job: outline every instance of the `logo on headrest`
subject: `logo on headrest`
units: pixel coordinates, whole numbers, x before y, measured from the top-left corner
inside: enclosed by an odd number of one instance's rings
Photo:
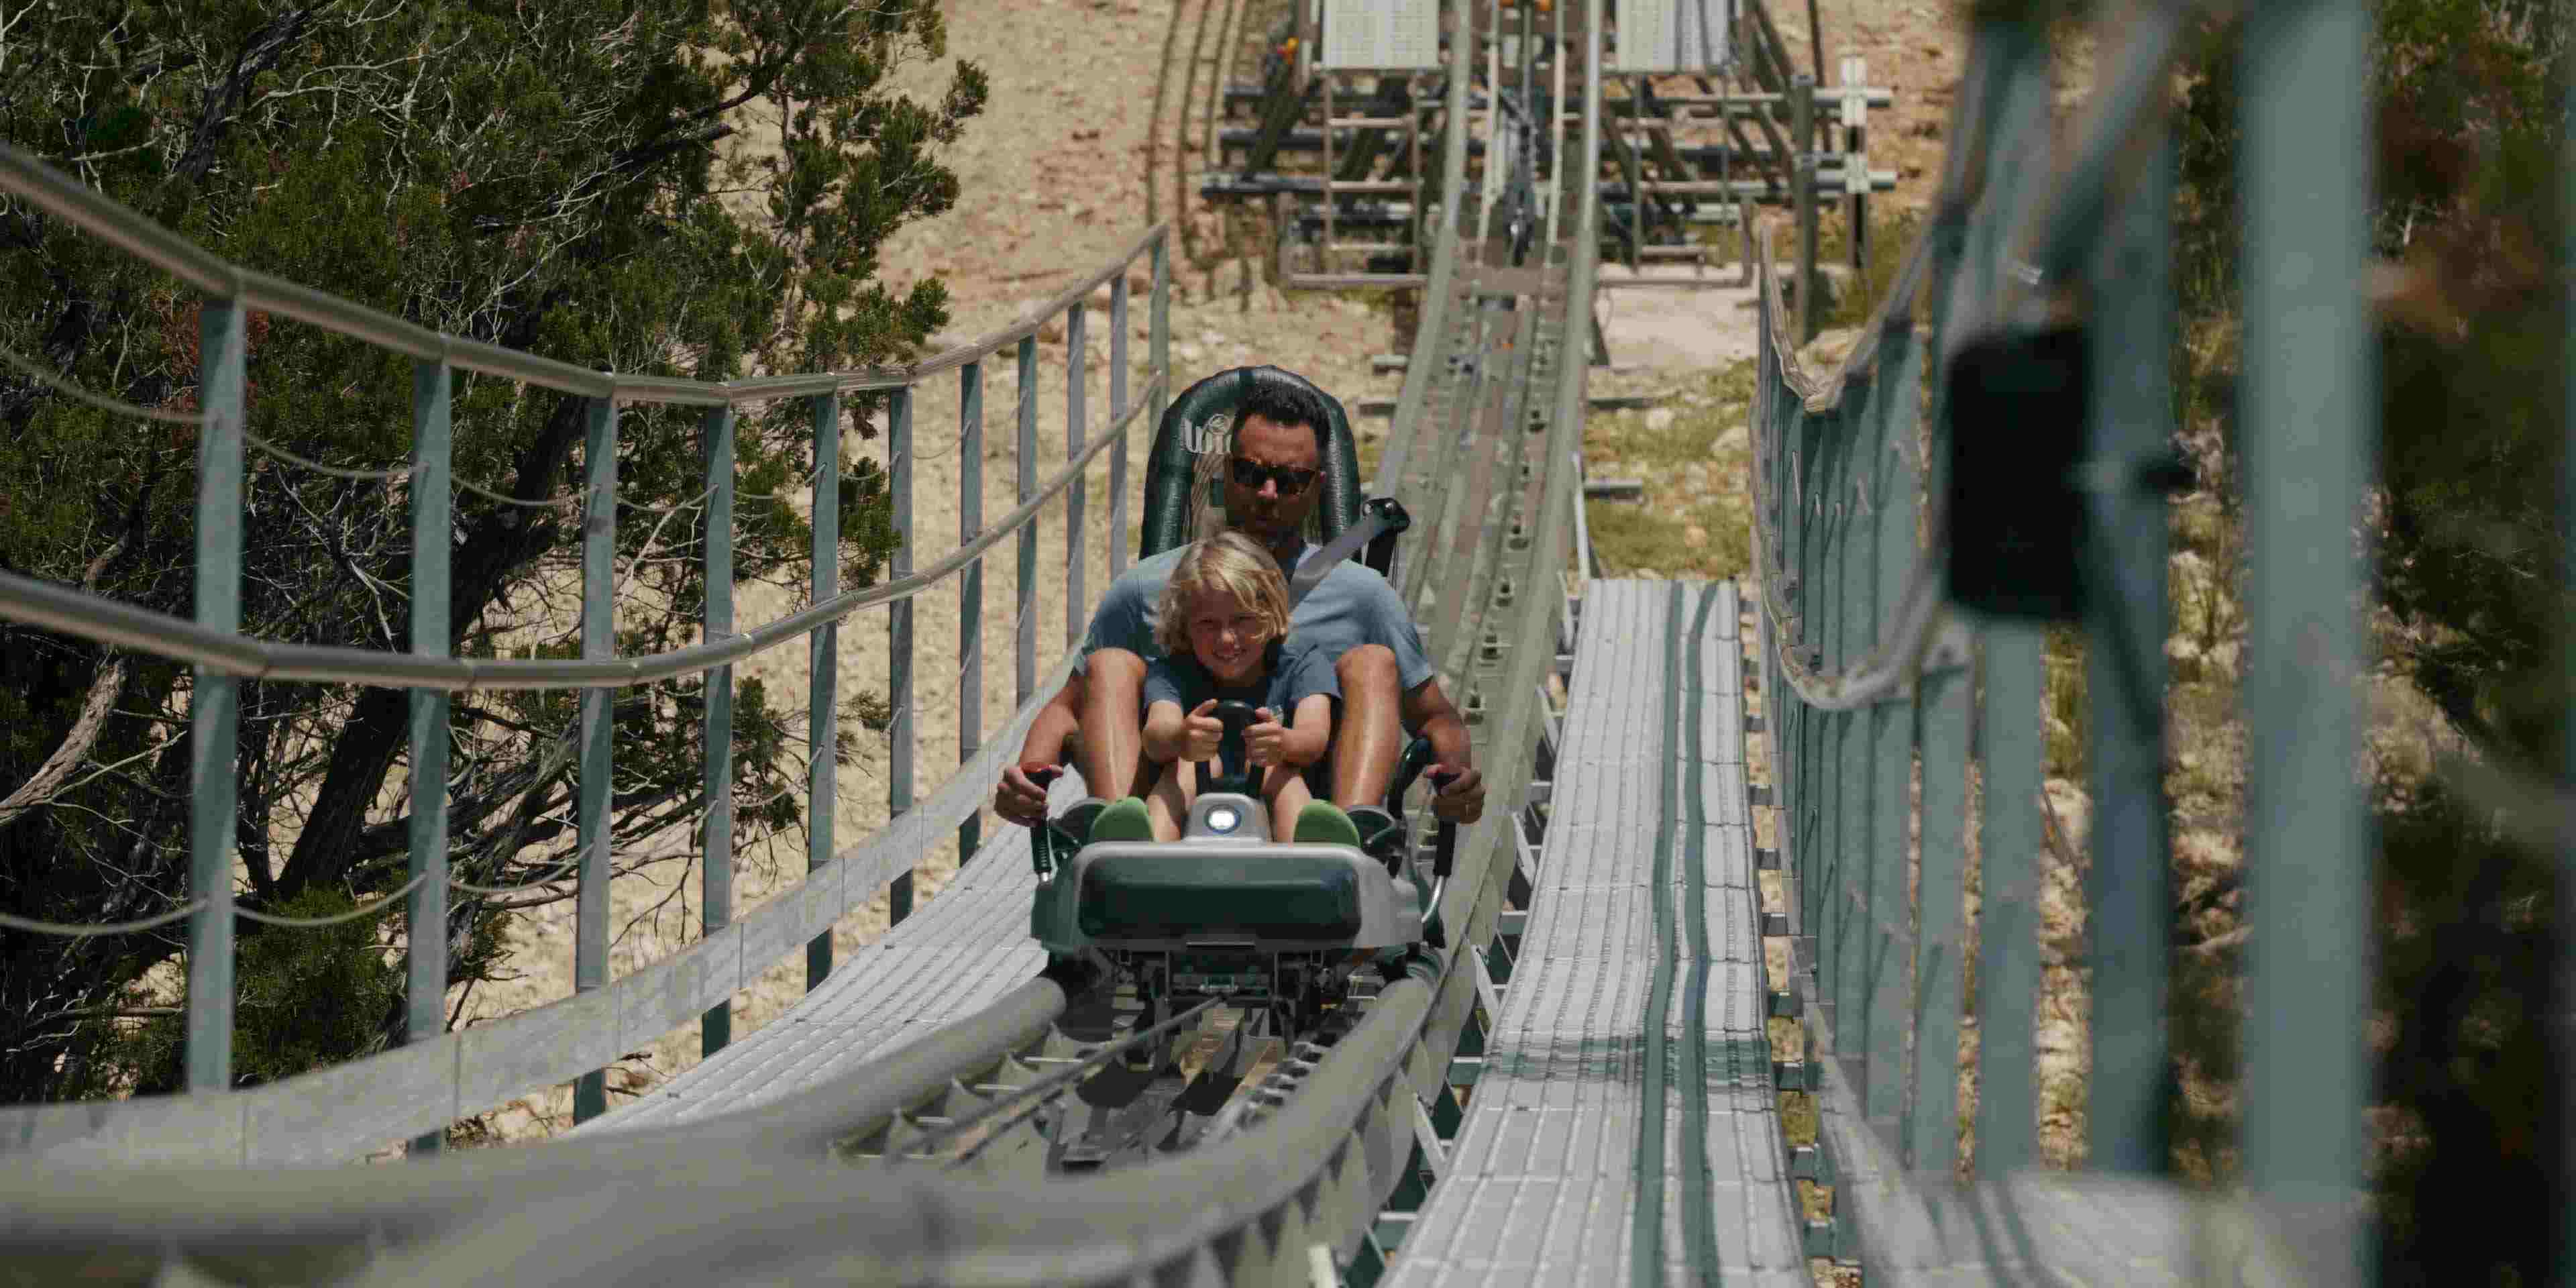
[[[1200,422],[1184,422],[1184,446],[1194,456],[1230,446],[1233,417],[1231,411],[1221,411],[1211,414]]]

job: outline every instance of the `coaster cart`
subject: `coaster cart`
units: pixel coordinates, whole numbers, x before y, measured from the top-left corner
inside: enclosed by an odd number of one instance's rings
[[[1455,828],[1441,824],[1429,873],[1414,859],[1403,797],[1434,760],[1428,738],[1415,738],[1405,750],[1383,806],[1397,823],[1370,846],[1271,842],[1268,814],[1246,765],[1228,766],[1196,796],[1180,841],[1080,843],[1052,820],[1032,836],[1040,878],[1031,914],[1032,935],[1050,952],[1050,971],[1095,1000],[1121,993],[1133,999],[1135,1030],[1152,1028],[1213,1000],[1243,1013],[1236,1034],[1327,1041],[1332,1019],[1350,997],[1352,972],[1372,965],[1389,980],[1401,976],[1424,943],[1439,944],[1437,882],[1447,876]],[[1190,386],[1163,415],[1149,459],[1141,552],[1148,556],[1190,541],[1188,501],[1199,453],[1228,451],[1233,410],[1259,382],[1309,383],[1275,367],[1221,371]],[[1388,573],[1407,517],[1391,498],[1361,502],[1356,457],[1342,405],[1317,390],[1330,414],[1318,512],[1325,546],[1342,543],[1366,566]],[[1174,1031],[1130,1060],[1131,1072],[1168,1066],[1180,1034]],[[1215,713],[1236,736],[1255,719],[1250,705],[1224,702]],[[1033,777],[1057,771],[1032,765]]]

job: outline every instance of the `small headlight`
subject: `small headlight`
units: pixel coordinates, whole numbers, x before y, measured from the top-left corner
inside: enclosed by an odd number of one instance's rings
[[[1211,832],[1221,834],[1231,833],[1239,826],[1241,819],[1239,812],[1234,808],[1226,806],[1217,806],[1209,810],[1205,817],[1207,829]]]

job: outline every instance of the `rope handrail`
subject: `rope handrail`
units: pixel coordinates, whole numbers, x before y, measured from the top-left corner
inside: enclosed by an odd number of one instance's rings
[[[148,1235],[161,1247],[322,1250],[352,1230],[370,1240],[353,1282],[509,1273],[541,1256],[581,1278],[655,1277],[706,1259],[738,1270],[753,1247],[766,1265],[850,1273],[864,1261],[909,1276],[935,1255],[951,1270],[1028,1283],[1168,1275],[1175,1267],[1209,1267],[1229,1282],[1267,1282],[1305,1266],[1314,1239],[1348,1247],[1360,1215],[1384,1202],[1404,1156],[1407,1120],[1445,1069],[1477,997],[1469,959],[1496,930],[1520,811],[1496,808],[1470,829],[1441,900],[1450,942],[1382,990],[1289,1099],[1218,1145],[1080,1182],[928,1184],[899,1191],[873,1171],[811,1170],[777,1157],[781,1139],[740,1120],[696,1131],[614,1136],[350,1175],[263,1166],[230,1189],[214,1181],[243,1169],[95,1171],[68,1158],[127,1157],[126,1142],[146,1139],[251,1165],[319,1156],[322,1131],[291,1141],[273,1122],[328,1123],[331,1150],[423,1130],[509,1086],[557,1081],[719,1002],[768,959],[830,924],[978,808],[1045,700],[1037,697],[939,791],[793,888],[681,954],[511,1021],[457,1032],[359,1064],[210,1100],[114,1107],[101,1124],[87,1106],[46,1107],[0,1125],[27,1145],[72,1144],[6,1191],[79,1246],[114,1246]],[[1535,773],[1558,601],[1503,591],[1508,683],[1485,707],[1497,745],[1488,778],[1518,784]],[[1538,453],[1532,561],[1563,559],[1581,492],[1572,461],[1581,431],[1583,363],[1569,356],[1557,369],[1547,450]],[[1134,423],[1134,407],[1040,494],[969,547],[905,582],[933,580],[991,547]],[[1567,314],[1587,313],[1597,250],[1595,194],[1582,182]],[[152,1229],[94,1216],[127,1175],[143,1178],[140,1207],[174,1215]],[[1048,980],[1015,993],[994,1033],[1063,1003]],[[831,597],[756,633],[781,633],[865,606],[860,595]],[[1440,418],[1417,414],[1394,428],[1398,442],[1441,431]],[[1140,408],[1170,386],[1167,366],[1138,393]],[[666,1198],[691,1204],[688,1222],[654,1215]],[[601,1172],[647,1182],[644,1189],[599,1186]],[[1588,15],[1595,64],[1601,15]],[[1037,690],[1050,695],[1070,657]]]
[[[2120,1281],[2197,1258],[2203,1276],[2329,1282],[2358,1273],[2365,1128],[2368,877],[2345,696],[2366,624],[2344,621],[2365,556],[2342,562],[2337,541],[2366,504],[2353,463],[2369,456],[2366,272],[2368,192],[2366,55],[2356,7],[2248,24],[2243,123],[2248,170],[2245,327],[2247,437],[2270,455],[2247,470],[2251,535],[2248,651],[2249,740],[2247,933],[2279,950],[2248,961],[2243,986],[2246,1205],[2193,1203],[2166,1171],[2174,928],[2161,662],[2170,520],[2156,480],[2133,468],[2176,430],[2163,352],[2176,341],[2171,243],[2176,157],[2173,74],[2184,30],[2207,6],[2183,0],[2108,5],[2094,91],[2069,130],[2056,130],[2045,10],[2002,5],[1977,12],[1931,223],[1908,249],[1896,284],[1837,363],[1801,358],[1764,236],[1750,466],[1761,739],[1782,911],[1763,933],[1787,938],[1786,1008],[1801,1025],[1790,1085],[1814,1097],[1818,1174],[1839,1177],[1826,1241],[1873,1274]],[[2029,1170],[2044,1154],[2039,1025],[2055,991],[2037,893],[2076,863],[2050,791],[2070,777],[2091,794],[2087,1038],[2095,1054],[2079,1097],[2093,1177],[2078,1182]],[[2526,840],[2554,843],[2570,802],[2538,784],[2486,775],[2468,795],[2540,813]],[[2335,1254],[2302,1267],[2252,1243],[2280,1235],[2292,1205],[2314,1201],[2336,1224],[2298,1227],[2304,1243]],[[2076,708],[2057,685],[2051,628],[2080,622],[2091,674]],[[2061,715],[2077,724],[2084,769],[2060,768]]]
[[[194,244],[18,147],[0,142],[0,186],[43,210],[184,280],[201,291],[401,353],[575,395],[639,402],[710,406],[820,394],[898,389],[987,355],[1003,345],[1034,334],[1052,316],[1125,272],[1169,228],[1168,221],[1148,228],[1105,264],[1029,314],[991,334],[910,364],[889,364],[850,370],[717,381],[608,373],[430,329],[348,300],[232,263]]]
[[[114,923],[63,923],[0,912],[0,928],[67,938],[80,938],[137,933],[173,923],[193,915],[207,902],[200,896],[159,914]]]
[[[244,678],[392,686],[450,691],[617,688],[681,677],[728,665],[869,607],[910,599],[971,562],[1030,522],[1103,452],[1121,442],[1155,393],[1168,387],[1168,372],[1153,373],[1129,408],[1043,484],[1038,493],[935,562],[908,576],[843,593],[746,632],[665,652],[621,659],[499,659],[435,658],[380,650],[265,642],[232,634],[170,615],[101,599],[52,582],[0,570],[0,616]]]
[[[61,938],[91,938],[95,935],[129,935],[175,923],[204,906],[204,899],[192,899],[176,908],[127,922],[57,922],[0,911],[0,930],[16,930]],[[285,927],[325,927],[368,917],[419,888],[425,878],[416,877],[375,902],[324,917],[291,917],[234,906],[234,912],[247,920]],[[482,896],[510,896],[548,888],[570,876],[583,857],[575,849],[542,875],[507,886],[486,886],[449,875],[448,888]],[[1002,634],[1011,634],[1039,607],[1035,595],[1023,595],[1019,610],[1002,628]],[[958,667],[968,667],[985,655],[981,633],[958,656]],[[697,505],[708,497],[709,490],[676,507],[648,507],[656,513]],[[1043,495],[1029,504],[1043,507]]]
[[[2027,286],[2053,284],[2071,273],[2111,212],[2111,177],[2149,113],[2162,115],[2172,107],[2164,90],[2179,53],[2182,27],[2200,7],[2180,0],[2154,0],[2141,6],[2145,20],[2124,47],[2108,91],[2093,96],[2078,130],[2074,163],[2052,177],[2021,226],[2010,231],[2008,244],[2026,248],[2007,279]],[[1932,202],[1933,225],[1913,242],[1890,290],[1863,325],[1860,339],[1831,373],[1807,373],[1789,339],[1787,315],[1775,309],[1769,324],[1783,367],[1782,380],[1817,412],[1834,410],[1852,376],[1868,369],[1887,330],[1907,328],[1920,291],[1941,283],[1925,280],[1932,253],[1945,235],[1955,235],[1986,195],[1981,188],[2000,68],[1990,65],[1968,71],[1945,135],[1960,142],[1945,153],[1944,171]],[[1776,299],[1776,285],[1765,290]]]
[[[154,916],[113,923],[63,923],[0,912],[0,928],[67,938],[84,938],[135,933],[170,924],[197,912],[206,902],[201,896]],[[246,920],[290,928],[324,928],[382,914],[428,880],[425,872],[380,898],[338,913],[314,917],[299,917],[264,912],[236,905],[233,914]]]
[[[727,926],[607,986],[443,1035],[433,1044],[397,1047],[365,1058],[224,1095],[220,1112],[201,1094],[138,1097],[105,1105],[93,1102],[0,1106],[0,1154],[11,1148],[61,1149],[66,1159],[84,1156],[80,1139],[106,1134],[170,1135],[195,1131],[170,1157],[254,1163],[344,1156],[394,1137],[429,1129],[525,1090],[572,1076],[587,1058],[519,1060],[510,1089],[483,1103],[461,1086],[483,1052],[529,1046],[586,1017],[613,1030],[606,1045],[622,1049],[643,1042],[711,1006],[769,963],[751,958],[747,945],[777,943],[783,951],[865,903],[887,880],[981,807],[1037,715],[1070,671],[1070,655],[1044,674],[1039,692],[938,789],[871,835],[835,852],[831,862],[736,914]],[[415,1096],[430,1081],[443,1084],[426,1105],[408,1104],[354,1125],[307,1113],[303,1129],[280,1140],[255,1140],[245,1133],[250,1119],[316,1100],[316,1088],[330,1087],[325,1104],[353,1104],[353,1088],[374,1087]],[[0,926],[51,932],[58,926],[0,913]],[[134,928],[147,929],[193,912],[205,901],[199,899]],[[673,978],[695,981],[684,997],[665,996]],[[224,1128],[211,1134],[196,1130],[218,1112]],[[125,933],[128,925],[86,929],[87,934]]]
[[[115,414],[163,423],[195,426],[203,423],[203,412],[179,412],[146,407],[92,391],[28,358],[5,345],[0,345],[0,361],[61,394],[89,406]]]
[[[1996,59],[1984,65],[1970,69],[1952,113],[1949,136],[1960,141],[1947,152],[1932,225],[1911,244],[1889,291],[1862,326],[1858,340],[1829,373],[1809,373],[1800,361],[1774,262],[1770,229],[1756,231],[1759,299],[1770,351],[1779,359],[1779,383],[1797,396],[1808,413],[1838,411],[1847,390],[1877,365],[1882,344],[1892,333],[1913,337],[1915,309],[1925,293],[1947,286],[1934,260],[1959,236],[1984,197],[1985,162],[1998,87]],[[2065,271],[2110,213],[2109,179],[2126,145],[2151,114],[2170,110],[2160,91],[2178,53],[2181,26],[2194,10],[2186,3],[2144,5],[2146,20],[2124,46],[2109,91],[2095,97],[2080,128],[2076,163],[2055,177],[2020,228],[2009,231],[2007,244],[2032,247],[2027,265],[2005,274],[2011,283],[2052,282]],[[1942,607],[1948,515],[1936,495],[1927,522],[1928,540],[1909,576],[1894,625],[1855,666],[1834,670],[1811,664],[1797,647],[1781,649],[1783,674],[1811,706],[1844,711],[1906,696],[1925,670],[1966,664],[1970,647],[1967,630]],[[1761,564],[1761,605],[1787,642],[1801,638],[1802,617],[1785,595],[1793,579],[1779,563],[1781,547],[1765,519],[1777,494],[1758,445],[1752,456],[1754,556]],[[1962,326],[1942,327],[1945,351],[1998,316],[1993,295],[1980,290]],[[1768,419],[1758,403],[1752,420],[1758,438]],[[1767,382],[1756,397],[1772,396]],[[1937,311],[1948,302],[1927,301]]]

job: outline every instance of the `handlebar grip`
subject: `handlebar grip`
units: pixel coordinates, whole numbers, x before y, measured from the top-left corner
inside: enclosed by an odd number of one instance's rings
[[[1224,726],[1226,735],[1240,744],[1246,730],[1258,721],[1258,710],[1250,704],[1239,701],[1220,701],[1212,715]],[[1225,773],[1222,749],[1214,761],[1219,772],[1212,775],[1206,790],[1239,792],[1247,795],[1255,793],[1255,778],[1248,760],[1248,748],[1245,764],[1234,766],[1234,773]]]
[[[1080,847],[1071,838],[1063,836],[1053,820],[1042,815],[1032,828],[1031,857],[1034,870],[1041,880],[1046,879],[1057,865],[1059,853],[1068,855]],[[1043,762],[1022,762],[1018,766],[1023,775],[1043,791],[1064,774],[1063,765]]]
[[[1386,794],[1384,807],[1390,815],[1401,817],[1404,812],[1404,798],[1416,780],[1437,756],[1429,737],[1417,735],[1408,744],[1400,755]]]
[[[1458,824],[1443,819],[1436,827],[1433,872],[1436,879],[1446,879],[1453,869]],[[1435,794],[1460,777],[1459,771],[1437,766],[1427,772]]]

